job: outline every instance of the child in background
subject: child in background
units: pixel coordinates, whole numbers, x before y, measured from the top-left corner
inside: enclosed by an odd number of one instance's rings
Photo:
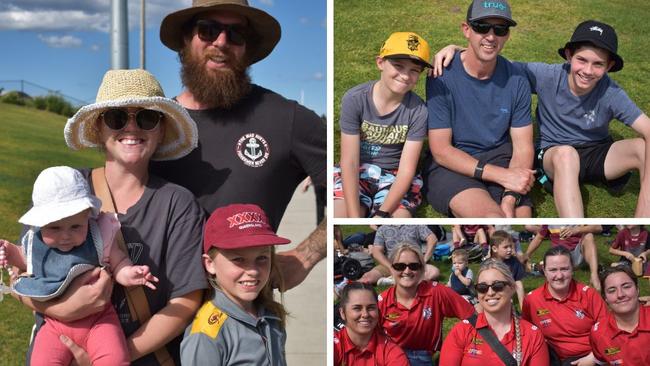
[[[463,249],[456,249],[451,253],[452,265],[452,270],[447,285],[471,304],[479,311],[480,307],[473,291],[473,272],[468,266],[468,252]]]
[[[341,131],[341,165],[334,168],[334,217],[412,217],[421,202],[422,178],[416,171],[421,149],[427,133],[427,110],[423,100],[412,91],[416,86],[420,75],[425,67],[429,67],[429,44],[420,36],[411,32],[398,32],[392,34],[384,43],[376,60],[376,64],[381,73],[380,80],[367,82],[348,90],[342,98],[339,123]]]
[[[504,231],[495,231],[490,238],[490,244],[491,258],[493,258],[503,262],[507,265],[511,272],[515,281],[515,288],[517,295],[520,311],[522,306],[525,294],[522,280],[525,274],[525,269],[521,263],[514,254],[514,245],[511,235]]]
[[[650,246],[647,244],[648,240],[648,232],[640,225],[626,225],[623,229],[619,231],[615,239],[612,243],[609,249],[609,253],[614,255],[621,256],[620,260],[629,265],[639,258],[644,262],[644,269],[643,273],[646,275],[650,275],[647,263],[647,259],[650,252]]]
[[[484,257],[488,257],[489,253],[488,238],[486,228],[482,225],[454,225],[452,229],[452,241],[455,248],[460,248],[467,244],[472,243],[478,244],[482,249]]]
[[[276,235],[270,227],[265,212],[254,204],[233,204],[216,209],[205,224],[203,262],[215,295],[200,308],[192,324],[187,327],[181,346],[181,360],[183,365],[269,365],[273,366],[286,365],[284,346],[286,341],[285,323],[286,313],[283,305],[273,300],[273,289],[270,278],[278,278],[279,273],[276,267],[274,245],[287,244],[289,240]]]
[[[82,174],[73,168],[60,166],[44,169],[35,180],[32,197],[33,207],[20,218],[19,222],[30,227],[21,239],[22,248],[0,239],[0,266],[11,265],[26,273],[17,278],[13,285],[13,290],[17,295],[29,297],[37,301],[46,301],[63,295],[72,280],[89,270],[102,265],[112,272],[116,281],[124,286],[144,285],[155,290],[153,283],[159,280],[149,272],[149,266],[135,266],[113,241],[120,225],[115,214],[100,214],[101,201],[92,194]],[[73,358],[72,354],[58,338],[64,335],[86,350],[93,365],[130,365],[130,357],[125,338],[114,309],[109,302],[103,311],[73,322],[64,322],[48,317],[35,338],[31,361],[32,365],[56,364],[69,365]]]

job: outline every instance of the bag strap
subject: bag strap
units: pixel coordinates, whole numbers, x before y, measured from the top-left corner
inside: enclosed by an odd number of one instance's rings
[[[476,328],[477,314],[475,313],[467,319],[469,322],[477,331],[481,336],[504,363],[507,366],[518,366],[516,360],[512,355],[498,339],[493,331],[488,327]]]
[[[151,318],[151,312],[146,297],[143,286],[131,286],[129,287],[124,287],[124,291],[132,321],[138,321],[141,325]],[[95,194],[102,202],[101,212],[117,212],[113,198],[105,178],[105,169],[102,167],[93,169],[91,175],[92,182]],[[154,352],[156,358],[161,366],[174,366],[174,360],[164,346]],[[128,249],[125,243],[121,228],[115,235],[115,240],[122,251],[128,255]]]

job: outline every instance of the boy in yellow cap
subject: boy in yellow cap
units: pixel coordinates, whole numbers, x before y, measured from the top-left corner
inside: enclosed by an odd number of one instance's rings
[[[347,91],[342,100],[340,113],[341,143],[340,165],[334,168],[334,217],[412,217],[421,200],[422,179],[416,172],[418,160],[427,129],[427,110],[423,100],[412,91],[425,67],[431,67],[428,61],[430,52],[428,43],[415,32],[395,32],[385,41],[376,60],[376,64],[381,73],[380,79],[366,82]]]

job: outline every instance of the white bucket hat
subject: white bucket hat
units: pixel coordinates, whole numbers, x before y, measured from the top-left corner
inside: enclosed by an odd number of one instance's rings
[[[196,124],[183,107],[175,101],[165,97],[162,88],[154,76],[145,70],[139,69],[132,70],[110,70],[105,74],[97,94],[96,103],[82,107],[77,113],[67,121],[64,130],[65,141],[69,147],[76,150],[86,147],[97,147],[101,145],[95,123],[100,114],[107,109],[112,108],[138,107],[155,110],[164,114],[165,128],[165,135],[163,140],[158,146],[151,159],[160,161],[178,159],[190,153],[198,145],[198,134]]]
[[[50,223],[72,216],[89,208],[92,210],[92,217],[97,217],[101,206],[101,201],[91,193],[87,182],[79,171],[66,166],[58,166],[45,169],[39,174],[34,184],[32,196],[33,207],[19,219],[20,223],[31,226],[42,227]]]

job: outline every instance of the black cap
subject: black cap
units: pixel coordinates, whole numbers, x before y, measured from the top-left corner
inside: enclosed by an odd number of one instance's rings
[[[624,64],[623,59],[617,54],[618,42],[616,33],[613,27],[607,24],[593,20],[588,20],[579,24],[576,28],[569,43],[568,41],[563,48],[557,49],[560,56],[566,59],[565,50],[578,43],[589,43],[597,47],[605,50],[609,52],[614,63],[613,67],[608,72],[615,72],[621,70]]]

